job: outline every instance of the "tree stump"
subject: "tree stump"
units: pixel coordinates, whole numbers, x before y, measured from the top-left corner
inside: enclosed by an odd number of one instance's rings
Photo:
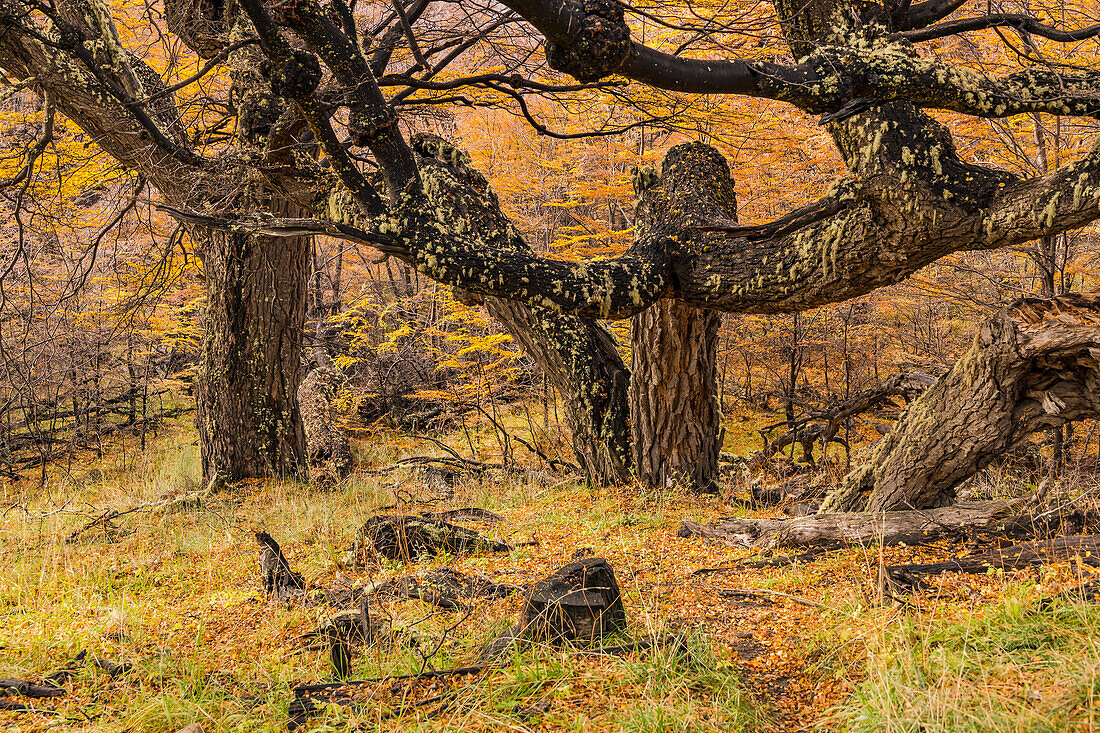
[[[620,591],[610,564],[604,558],[586,558],[565,566],[532,587],[528,593],[522,610],[521,625],[523,636],[532,641],[555,642],[578,640],[588,642],[625,627],[626,619]]]
[[[516,646],[524,647],[532,642],[559,644],[575,641],[589,643],[626,626],[626,617],[619,588],[610,564],[604,558],[590,557],[566,565],[548,577],[532,585],[527,591],[519,622],[488,643],[477,658],[477,665],[490,664]]]
[[[278,543],[266,532],[261,531],[255,533],[255,538],[262,548],[259,554],[262,588],[266,594],[275,596],[281,601],[286,601],[304,592],[305,584],[301,575],[290,568],[289,564]]]
[[[307,444],[307,457],[311,477],[315,484],[322,488],[331,488],[349,475],[353,467],[353,458],[348,440],[333,419],[331,401],[343,380],[342,374],[332,368],[318,367],[310,372],[299,387],[298,396]]]
[[[413,562],[445,552],[456,556],[481,552],[506,552],[512,549],[510,545],[490,540],[475,531],[432,518],[415,516],[379,515],[369,519],[358,530],[353,545],[345,555],[344,562],[348,565],[365,565],[372,551],[385,558]]]

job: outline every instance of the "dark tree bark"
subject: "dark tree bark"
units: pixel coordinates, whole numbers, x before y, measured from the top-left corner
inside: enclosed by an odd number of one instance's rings
[[[648,488],[657,489],[680,485],[696,491],[711,492],[717,489],[718,458],[721,446],[721,414],[717,392],[717,349],[720,314],[671,300],[661,300],[649,309],[632,317],[632,371],[630,408],[636,471],[639,482]]]
[[[196,227],[190,230],[203,266],[207,292],[204,339],[196,397],[203,470],[207,480],[295,474],[303,465],[304,438],[296,398],[309,249],[309,237],[266,237],[248,232]],[[34,75],[41,89],[58,99],[59,108],[122,165],[147,177],[166,200],[180,206],[202,208],[208,205],[240,211],[262,210],[280,216],[299,216],[301,208],[233,165],[214,166],[193,149],[187,135],[181,134],[174,98],[154,70],[123,47],[113,26],[102,22],[111,13],[96,0],[86,3],[67,3],[49,19],[59,43],[53,46],[35,41],[32,19],[10,4],[0,7],[0,65],[20,76]],[[233,62],[244,71],[235,76],[260,78],[253,66],[260,58],[255,51]],[[208,55],[217,51],[207,44],[195,43]],[[267,138],[241,142],[263,147]],[[295,188],[293,177],[288,179],[287,192]]]
[[[610,333],[597,322],[536,309],[505,299],[486,298],[484,302],[489,313],[502,324],[550,380],[564,403],[566,424],[570,432],[575,455],[591,486],[606,486],[624,483],[630,480],[631,431],[627,419],[627,387],[630,377]]]
[[[297,397],[309,267],[310,240],[306,237],[276,238],[221,231],[196,234],[206,282],[207,302],[200,374],[196,384],[197,415],[204,475],[208,481],[216,475],[229,481],[247,477],[296,475],[305,469],[305,440]]]

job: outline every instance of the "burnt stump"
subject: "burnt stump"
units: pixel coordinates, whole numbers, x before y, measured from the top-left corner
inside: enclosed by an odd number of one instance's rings
[[[626,627],[626,617],[619,588],[611,565],[604,558],[585,558],[561,568],[551,575],[533,585],[526,595],[520,622],[523,636],[529,640],[546,642],[577,641],[589,642]]]

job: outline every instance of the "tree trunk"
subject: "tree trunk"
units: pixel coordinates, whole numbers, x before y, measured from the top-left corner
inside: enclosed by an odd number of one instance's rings
[[[204,476],[208,481],[216,476],[224,480],[297,474],[304,469],[305,441],[297,397],[311,245],[308,238],[251,236],[243,233],[194,230],[206,281],[207,305],[200,374],[196,382],[197,416]],[[286,203],[272,202],[286,211]]]
[[[609,333],[597,322],[530,308],[514,301],[486,297],[484,302],[489,313],[502,324],[549,379],[563,401],[567,426],[571,433],[574,452],[591,485],[604,486],[626,483],[631,477],[631,434],[628,422],[627,389],[630,375]]]
[[[575,453],[592,486],[605,486],[626,483],[631,477],[630,433],[626,396],[630,375],[609,332],[599,322],[498,298],[466,298],[461,290],[455,293],[469,303],[483,302],[489,313],[501,323],[550,380],[563,402]],[[502,213],[497,198],[483,176],[469,166],[467,156],[442,139],[431,135],[417,135],[411,143],[421,157],[421,174],[437,213],[457,231],[477,232],[489,248],[530,251],[529,246]]]
[[[721,415],[717,387],[717,348],[720,314],[666,298],[632,317],[632,352],[631,411],[636,475],[645,487],[659,489],[678,483],[694,490],[711,491],[715,490],[721,441]],[[659,176],[637,171],[633,182],[640,201],[637,211],[638,242],[667,230],[670,225],[685,230],[684,236],[672,239],[684,255],[707,250],[714,235],[691,229],[717,218],[736,223],[736,200],[727,163],[716,151],[696,143],[674,147],[666,156]]]
[[[1023,299],[983,324],[968,351],[938,383],[913,402],[891,432],[869,448],[868,461],[848,474],[840,487],[827,498],[821,512],[870,510],[875,512],[938,506],[953,500],[955,486],[1034,433],[1060,426],[1069,421],[1095,417],[1100,410],[1100,292],[1081,295],[1066,295],[1048,300]]]
[[[631,424],[633,428],[635,469],[639,480],[646,487],[656,489],[678,484],[695,490],[713,491],[716,487],[721,430],[716,378],[718,334],[721,318],[718,313],[689,306],[678,301],[663,299],[649,309],[632,317],[632,379],[630,389]]]

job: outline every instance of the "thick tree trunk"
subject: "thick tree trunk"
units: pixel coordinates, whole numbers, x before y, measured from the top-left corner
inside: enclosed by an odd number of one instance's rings
[[[607,486],[628,482],[631,476],[631,434],[628,422],[627,391],[630,376],[610,334],[598,322],[527,307],[517,302],[487,297],[484,302],[489,313],[500,322],[547,376],[564,402],[566,425],[571,433],[574,452],[592,486]]]
[[[232,232],[194,230],[206,281],[207,305],[200,377],[196,380],[197,413],[204,477],[231,480],[252,477],[293,475],[304,469],[305,440],[297,399],[309,266],[310,241],[302,237],[264,237]]]
[[[721,441],[721,415],[717,392],[717,349],[720,314],[666,298],[632,317],[632,359],[631,408],[636,474],[643,485],[655,489],[680,484],[697,491],[715,490]],[[633,184],[640,199],[637,211],[637,239],[641,241],[671,227],[686,232],[673,243],[687,262],[692,254],[708,250],[714,235],[691,229],[718,219],[736,223],[736,201],[732,178],[724,158],[711,148],[695,143],[677,146],[667,153],[659,176],[637,171]]]
[[[630,410],[634,441],[635,468],[639,481],[648,488],[664,488],[675,484],[702,491],[713,491],[716,487],[721,435],[721,415],[716,386],[718,334],[721,318],[718,313],[693,307],[674,300],[665,299],[632,318],[632,372]]]
[[[849,474],[823,505],[822,512],[926,508],[950,502],[957,485],[1035,432],[1061,426],[1069,421],[1095,417],[1100,411],[1100,292],[1081,295],[1065,295],[1049,300],[1023,299],[983,324],[968,351],[937,384],[912,403],[892,431],[871,447],[867,462]]]

